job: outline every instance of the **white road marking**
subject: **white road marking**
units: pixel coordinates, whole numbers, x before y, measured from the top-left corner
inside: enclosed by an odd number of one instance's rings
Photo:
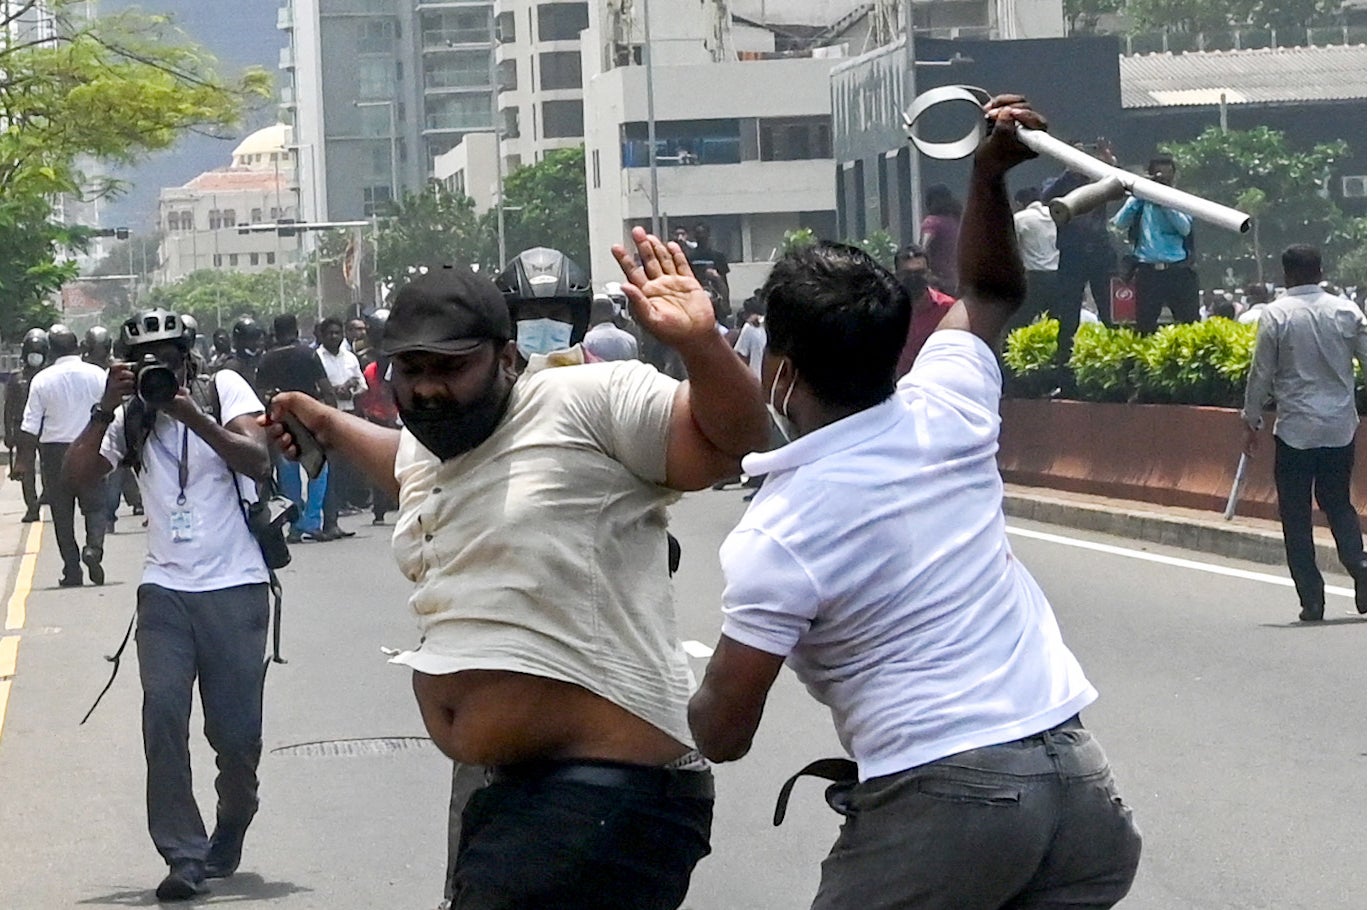
[[[714,652],[712,647],[695,640],[685,640],[682,643],[684,649],[689,656],[698,659],[705,659],[711,657]]]
[[[1286,587],[1294,587],[1291,579],[1284,576],[1250,571],[1116,546],[1054,534],[1008,526],[1007,532],[1012,535],[1119,556],[1137,559],[1187,569]],[[1336,586],[1326,586],[1325,590],[1327,594],[1353,598],[1353,589]]]

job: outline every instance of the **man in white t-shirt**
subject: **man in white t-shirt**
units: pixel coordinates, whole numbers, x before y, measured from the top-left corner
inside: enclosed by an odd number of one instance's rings
[[[142,312],[125,323],[122,336],[128,360],[137,365],[149,353],[172,374],[180,389],[167,403],[159,403],[144,366],[136,377],[130,362],[111,366],[102,397],[67,454],[67,472],[78,482],[96,481],[124,463],[136,470],[147,519],[148,552],[137,596],[136,642],[143,695],[142,725],[147,768],[148,833],[170,870],[155,892],[159,900],[186,900],[204,891],[206,878],[231,876],[240,862],[243,838],[258,808],[257,768],[261,753],[262,690],[268,617],[268,572],[259,545],[248,529],[242,498],[242,483],[267,479],[273,466],[258,419],[263,405],[242,376],[227,369],[200,380],[188,375],[189,352],[178,315],[160,309]],[[213,836],[207,836],[192,784],[188,736],[194,686],[198,677],[206,738],[217,755],[217,816]]]
[[[394,659],[411,670],[419,708],[435,743],[458,763],[490,767],[490,781],[465,806],[450,888],[454,910],[501,907],[567,910],[672,910],[684,901],[692,868],[709,849],[713,782],[689,735],[685,709],[693,680],[677,633],[670,581],[666,507],[684,490],[698,490],[735,471],[741,455],[764,445],[767,421],[757,382],[715,329],[714,307],[678,247],[636,230],[639,264],[615,246],[636,322],[683,357],[690,379],[680,383],[635,360],[539,370],[537,356],[521,374],[517,334],[506,299],[488,278],[461,267],[432,269],[397,291],[381,347],[392,358],[395,399],[405,429],[396,431],[329,409],[301,394],[274,398],[268,428],[290,456],[298,452],[278,420],[290,413],[327,449],[339,449],[400,499],[393,544],[399,566],[415,586],[410,603],[423,637],[417,648]]]
[[[720,549],[725,579],[722,637],[690,707],[690,725],[702,752],[715,762],[739,759],[749,750],[768,691],[786,661],[811,694],[829,708],[848,759],[829,759],[799,771],[834,780],[827,799],[847,820],[823,868],[814,907],[823,910],[1112,906],[1126,894],[1137,867],[1141,840],[1114,785],[1105,755],[1077,717],[1097,696],[1063,639],[1048,601],[1008,545],[996,461],[1001,377],[992,346],[1025,292],[1004,185],[1005,172],[1032,154],[1016,139],[1016,126],[1041,127],[1039,116],[1008,95],[988,104],[993,129],[976,153],[959,246],[960,301],[942,320],[907,375],[895,385],[895,368],[911,314],[894,278],[856,248],[822,243],[777,261],[765,286],[769,343],[761,385],[794,434],[789,446],[744,460],[747,472],[769,474],[751,507]],[[780,819],[792,781],[782,789]]]
[[[761,374],[761,367],[767,342],[767,336],[764,323],[764,306],[757,296],[752,296],[743,303],[742,310],[743,323],[735,339],[734,350],[745,361],[758,380]]]
[[[339,410],[353,414],[356,409],[356,398],[368,389],[358,356],[344,346],[344,326],[340,319],[329,317],[321,320],[317,327],[320,343],[315,353],[322,365],[334,392]],[[354,536],[354,532],[342,530],[338,522],[343,509],[357,509],[368,504],[360,502],[367,489],[361,482],[356,472],[345,459],[334,458],[329,468],[323,506],[323,524],[321,530],[313,536],[315,540],[328,541]]]

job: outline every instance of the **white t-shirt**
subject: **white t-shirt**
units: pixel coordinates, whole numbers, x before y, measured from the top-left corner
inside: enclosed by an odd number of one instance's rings
[[[349,380],[355,379],[360,382],[354,394],[359,394],[368,388],[357,357],[349,349],[339,348],[338,355],[334,355],[321,345],[316,349],[316,354],[323,366],[329,382],[335,388],[345,386]],[[355,397],[338,397],[338,409],[349,412],[355,410]]]
[[[1000,373],[991,349],[967,331],[934,332],[892,399],[813,432],[773,452],[749,455],[742,464],[747,475],[769,475],[743,518],[722,546],[724,635],[746,645],[783,657],[815,698],[830,708],[841,743],[857,762],[862,779],[898,772],[962,751],[1021,738],[1069,719],[1097,695],[1064,643],[1046,597],[1009,548],[1002,508],[1003,487],[995,459],[999,428]]]
[[[685,715],[693,680],[677,631],[668,563],[667,508],[679,495],[664,487],[669,424],[678,383],[638,360],[547,368],[519,377],[505,414],[490,438],[469,452],[441,462],[406,430],[401,434],[395,469],[401,495],[392,546],[399,566],[416,587],[409,602],[423,636],[420,647],[393,660],[431,676],[480,669],[516,672],[576,684],[638,716],[686,745],[692,742]]]
[[[761,374],[763,357],[767,344],[767,331],[762,323],[758,325],[754,325],[748,322],[740,330],[734,350],[741,356],[746,359],[750,368],[758,379]]]
[[[1059,259],[1057,244],[1057,227],[1046,206],[1040,202],[1033,202],[1014,215],[1014,221],[1018,244],[1025,269],[1029,271],[1057,271]]]
[[[269,576],[258,544],[247,527],[240,499],[254,500],[256,495],[243,490],[239,478],[209,443],[168,416],[160,413],[142,451],[143,469],[137,474],[147,519],[148,550],[142,582],[184,592],[217,590],[245,584],[267,582]],[[220,422],[226,425],[237,417],[262,412],[262,404],[244,378],[231,370],[213,374],[220,398]],[[116,467],[126,454],[125,407],[120,407],[101,444],[101,454]],[[183,435],[188,433],[188,475],[184,507],[177,504],[180,492],[179,469]],[[172,526],[188,519],[189,540],[176,541]],[[189,513],[187,518],[176,517],[182,510]]]
[[[31,381],[29,395],[22,418],[21,430],[39,437],[40,443],[70,443],[84,430],[90,419],[91,408],[102,398],[107,376],[104,370],[82,360],[77,354],[59,357],[52,365],[38,373]]]

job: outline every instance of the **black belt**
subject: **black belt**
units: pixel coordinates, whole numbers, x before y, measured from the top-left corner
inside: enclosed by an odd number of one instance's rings
[[[537,781],[554,781],[625,790],[657,798],[713,799],[715,794],[713,777],[710,771],[677,770],[619,763],[582,762],[532,762],[491,768],[488,773],[489,783],[521,783]]]
[[[844,815],[850,792],[859,783],[857,763],[847,758],[830,758],[815,760],[787,779],[780,789],[773,817],[773,826],[781,825],[786,815],[788,801],[794,786],[800,777],[809,776],[831,781],[825,792],[826,801],[837,812]],[[1056,734],[1084,729],[1079,716],[1075,715],[1049,729],[1025,736],[1011,742],[1052,745],[1051,737]]]

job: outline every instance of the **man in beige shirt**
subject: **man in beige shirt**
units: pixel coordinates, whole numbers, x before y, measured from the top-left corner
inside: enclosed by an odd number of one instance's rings
[[[452,885],[452,908],[675,908],[684,900],[692,867],[707,853],[712,811],[712,778],[694,748],[685,717],[691,677],[678,639],[667,567],[667,507],[679,495],[736,473],[740,457],[766,443],[768,420],[757,380],[715,330],[712,302],[695,279],[681,250],[636,230],[638,260],[615,246],[636,321],[680,354],[691,378],[681,384],[638,362],[595,364],[519,375],[507,306],[492,282],[463,268],[435,269],[404,287],[396,297],[382,345],[394,364],[393,380],[404,431],[387,430],[322,406],[305,396],[280,394],[273,402],[270,431],[287,454],[298,455],[294,440],[278,421],[293,415],[328,449],[336,449],[400,496],[394,544],[397,561],[416,587],[410,602],[422,632],[420,647],[395,659],[413,668],[415,694],[432,739],[455,761],[490,767],[490,785],[475,793],[464,814]]]

